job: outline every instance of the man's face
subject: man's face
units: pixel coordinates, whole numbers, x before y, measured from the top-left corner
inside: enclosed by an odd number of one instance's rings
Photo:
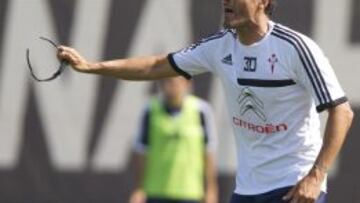
[[[239,28],[254,20],[258,15],[263,14],[264,14],[264,8],[263,1],[261,0],[223,0],[224,14],[224,27],[227,28]]]
[[[164,95],[166,100],[171,103],[171,102],[176,100],[177,101],[181,100],[187,93],[190,87],[190,82],[184,78],[180,76],[178,77],[176,77],[165,79],[161,81],[160,82],[160,86],[162,91]]]

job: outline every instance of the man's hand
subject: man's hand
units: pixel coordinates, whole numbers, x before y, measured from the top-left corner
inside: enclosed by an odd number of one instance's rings
[[[314,167],[307,176],[306,176],[286,194],[283,198],[283,200],[288,201],[290,201],[290,203],[315,203],[319,196],[321,192],[321,185],[324,180],[325,176],[325,173],[317,168]]]
[[[142,189],[138,189],[136,190],[131,194],[130,198],[129,203],[145,203],[146,201],[146,195]]]
[[[218,194],[216,189],[216,191],[210,190],[209,190],[206,192],[205,199],[204,203],[218,203]]]
[[[59,46],[57,55],[58,59],[62,61],[63,60],[70,64],[76,71],[82,72],[86,72],[88,71],[90,67],[90,63],[84,58],[74,49],[69,47],[63,46]]]

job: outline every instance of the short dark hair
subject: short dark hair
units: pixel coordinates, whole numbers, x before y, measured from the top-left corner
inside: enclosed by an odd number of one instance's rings
[[[265,9],[266,16],[267,14],[269,17],[272,16],[273,13],[275,9],[276,5],[276,0],[269,0],[269,3]]]

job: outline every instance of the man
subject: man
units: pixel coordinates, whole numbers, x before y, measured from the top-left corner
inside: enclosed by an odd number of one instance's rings
[[[211,108],[206,102],[196,97],[189,94],[190,82],[182,77],[174,77],[160,82],[160,96],[152,98],[146,108],[142,119],[139,134],[136,143],[135,148],[137,163],[136,171],[137,188],[131,196],[130,203],[200,203],[203,199],[205,203],[217,203],[217,185],[214,154],[216,145],[214,123]]]
[[[329,63],[319,47],[309,38],[284,26],[272,22],[269,18],[274,4],[274,0],[223,0],[225,25],[226,29],[182,51],[164,56],[155,56],[96,63],[89,63],[74,50],[67,47],[59,47],[59,58],[68,61],[77,71],[113,76],[123,79],[135,80],[156,79],[174,76],[180,74],[188,77],[205,72],[211,72],[218,76],[223,84],[237,145],[238,167],[235,191],[232,198],[232,203],[253,202],[286,202],[297,203],[324,202],[326,189],[326,175],[341,148],[353,118],[353,113]],[[325,110],[329,113],[324,138],[320,134],[318,113]]]

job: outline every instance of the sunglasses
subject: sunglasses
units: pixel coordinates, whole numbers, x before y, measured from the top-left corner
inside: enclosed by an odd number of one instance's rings
[[[67,62],[63,60],[61,61],[56,72],[52,74],[52,76],[45,78],[39,78],[39,77],[35,75],[33,66],[31,65],[30,54],[30,50],[28,49],[27,48],[26,53],[27,64],[30,71],[30,73],[33,79],[39,82],[44,82],[51,81],[57,78],[64,70],[67,64]],[[38,38],[46,42],[47,42],[53,46],[56,50],[58,49],[58,45],[53,41],[47,38],[43,37],[40,37]]]

